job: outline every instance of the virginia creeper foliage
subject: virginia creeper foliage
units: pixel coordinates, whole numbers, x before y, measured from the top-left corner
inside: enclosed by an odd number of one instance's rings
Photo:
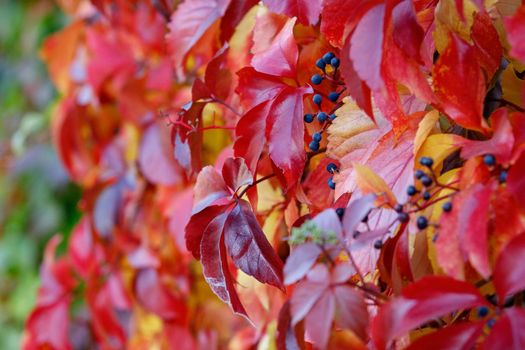
[[[46,41],[41,54],[61,95],[51,129],[57,150],[72,179],[84,188],[80,206],[84,215],[64,245],[58,235],[49,242],[42,267],[39,297],[26,325],[24,349],[148,349],[431,349],[522,349],[525,345],[525,179],[525,6],[518,1],[388,0],[180,0],[60,0],[72,23]]]

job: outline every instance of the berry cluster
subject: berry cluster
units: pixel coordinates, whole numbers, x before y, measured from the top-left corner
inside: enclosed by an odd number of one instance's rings
[[[330,174],[334,174],[339,171],[339,170],[336,164],[334,163],[329,163],[326,168],[326,169]],[[328,180],[327,182],[330,189],[334,190],[335,188],[335,183],[333,180],[333,176],[331,176]]]
[[[414,172],[414,178],[421,183],[421,191],[414,185],[407,186],[407,194],[410,198],[407,204],[403,205],[398,203],[393,209],[398,213],[397,220],[402,223],[408,223],[410,220],[410,214],[420,212],[432,204],[451,197],[454,193],[438,198],[433,198],[445,188],[458,191],[453,187],[439,183],[432,169],[434,162],[432,158],[426,157],[422,157],[419,161],[420,165],[428,169],[426,170],[419,169]],[[424,230],[430,225],[428,218],[423,215],[419,215],[416,220],[416,225],[419,230]],[[442,205],[442,210],[447,213],[452,210],[452,202],[448,201]]]
[[[312,135],[312,140],[309,144],[309,149],[315,152],[319,151],[322,134],[330,122],[336,118],[335,112],[335,108],[328,113],[322,111],[323,96],[317,91],[312,98],[313,103],[318,106],[319,110],[317,113],[308,113],[304,115],[304,121],[307,123],[312,123],[316,118],[322,126],[321,131],[317,132]],[[322,74],[314,74],[311,78],[311,83],[314,85],[320,85],[324,80],[328,80],[333,85],[337,86],[344,85],[338,78],[338,69],[340,62],[338,58],[332,52],[328,52],[316,61],[316,67],[322,70]],[[338,101],[343,90],[339,92],[336,90],[329,93],[327,97],[329,101],[336,103]],[[327,69],[330,65],[331,69]]]
[[[495,156],[491,154],[485,154],[483,158],[483,162],[494,171],[498,174],[498,179],[501,184],[506,183],[507,179],[508,171],[509,170],[498,167]]]

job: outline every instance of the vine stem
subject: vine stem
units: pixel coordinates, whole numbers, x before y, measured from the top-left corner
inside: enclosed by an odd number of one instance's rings
[[[267,175],[257,180],[251,184],[246,187],[240,194],[236,194],[238,198],[242,198],[247,191],[254,186],[255,186],[260,183],[271,178],[275,176],[275,174],[274,173]]]
[[[207,101],[217,103],[222,105],[228,109],[236,115],[239,116],[243,115],[240,112],[235,109],[229,104],[223,100],[216,97],[212,97]]]
[[[214,129],[221,130],[235,130],[235,127],[223,126],[217,125],[213,125],[211,126],[196,128],[197,131],[214,130]]]
[[[413,213],[423,210],[436,203],[440,201],[451,197],[455,195],[455,193],[450,193],[452,194],[445,195],[437,198],[431,201],[416,209],[410,210],[406,212],[408,213]]]
[[[352,254],[346,245],[346,244],[344,241],[343,244],[344,249],[348,256],[350,261],[354,268],[363,286],[365,285],[365,282],[364,277],[357,264]]]

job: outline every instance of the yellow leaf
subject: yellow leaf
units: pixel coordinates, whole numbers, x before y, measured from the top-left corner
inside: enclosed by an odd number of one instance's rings
[[[379,197],[384,197],[387,203],[393,206],[397,203],[396,198],[384,180],[379,176],[372,170],[366,166],[360,164],[354,163],[353,168],[355,172],[356,180],[358,188],[365,194],[371,193],[375,194]]]
[[[460,16],[457,9],[455,0],[443,0],[438,3],[435,10],[436,28],[433,34],[436,48],[440,53],[444,51],[448,44],[449,31],[454,32],[468,42],[470,41],[470,33],[472,25],[474,21],[474,13],[477,12],[476,5],[474,5],[472,1],[467,0],[463,0],[464,21]]]
[[[509,64],[506,68],[502,73],[501,77],[502,79],[501,84],[502,82],[503,98],[507,101],[509,101],[520,107],[524,107],[523,103],[523,99],[524,81],[520,79],[516,76],[514,66],[513,64]]]
[[[437,260],[436,250],[433,241],[436,230],[434,226],[429,226],[429,228],[425,231],[427,236],[428,250],[428,256],[434,272],[438,273],[442,272]],[[459,172],[461,168],[456,168],[445,173],[438,177],[438,181],[443,184],[449,184],[449,185],[458,179]],[[443,199],[443,200],[433,205],[431,214],[430,214],[429,218],[431,222],[439,222],[439,219],[443,212],[442,208],[442,204],[451,199]],[[444,196],[453,192],[451,189],[444,188],[434,196],[437,198]]]
[[[418,155],[416,154],[428,136],[435,127],[439,119],[439,112],[436,110],[432,110],[426,114],[419,124],[418,130],[417,130],[414,143],[414,155]]]
[[[335,112],[337,117],[328,129],[328,135],[327,156],[337,159],[341,158],[350,153],[356,150],[364,148],[369,144],[371,139],[376,139],[381,132],[376,124],[370,118],[366,113],[359,109],[356,104],[346,97],[343,101],[345,104]],[[384,119],[378,116],[377,121],[380,126],[387,123]],[[379,115],[379,111],[375,112],[375,116]]]
[[[458,143],[464,139],[457,135],[449,134],[437,134],[428,136],[418,151],[416,157],[416,161],[422,157],[428,157],[432,158],[434,162],[433,169],[438,170],[441,168],[443,160],[459,148]],[[421,167],[417,161],[415,166],[421,168]]]

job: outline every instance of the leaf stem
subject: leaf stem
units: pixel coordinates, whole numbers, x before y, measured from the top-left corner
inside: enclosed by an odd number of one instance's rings
[[[240,194],[236,194],[238,198],[242,198],[247,191],[252,187],[257,185],[258,184],[275,176],[275,174],[273,173],[268,175],[267,175],[257,180],[251,184],[246,187]]]

